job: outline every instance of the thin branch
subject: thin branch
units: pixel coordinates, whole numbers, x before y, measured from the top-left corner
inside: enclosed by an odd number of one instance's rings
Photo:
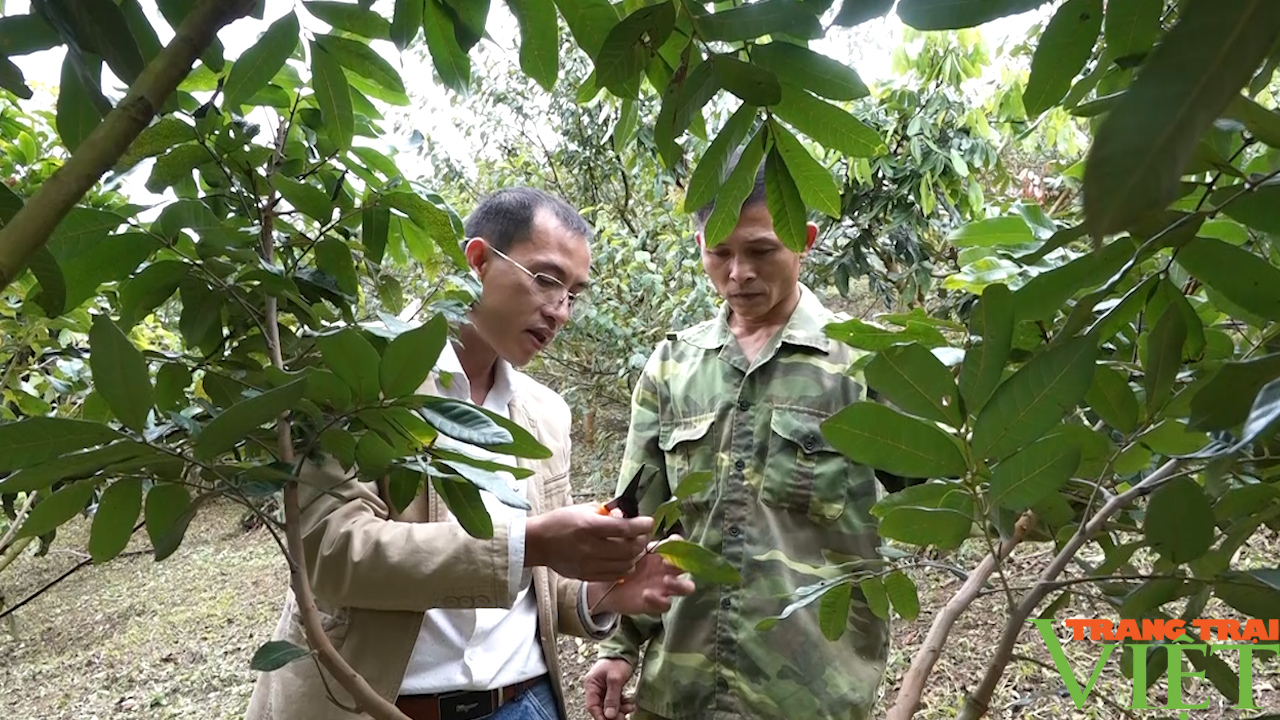
[[[53,231],[68,213],[118,160],[188,75],[194,62],[210,44],[219,29],[247,13],[253,3],[248,0],[203,0],[187,16],[177,29],[174,38],[145,68],[126,96],[103,120],[60,169],[47,180],[0,232],[0,289],[4,289],[21,273],[29,258],[45,244]]]
[[[26,495],[23,505],[18,511],[8,530],[0,541],[0,553],[3,553],[9,546],[15,537],[27,514],[33,505],[38,492],[36,491],[30,491]],[[1,564],[0,569],[4,569]]]

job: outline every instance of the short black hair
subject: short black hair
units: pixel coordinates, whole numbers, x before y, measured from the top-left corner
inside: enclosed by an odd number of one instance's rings
[[[739,210],[760,203],[766,202],[765,169],[765,162],[763,157],[756,173],[753,187]],[[703,228],[714,210],[715,204],[715,198],[695,211],[695,218],[699,228]],[[738,149],[730,156],[729,167],[726,177],[733,172],[741,159],[742,150]]]
[[[467,218],[464,227],[464,240],[479,237],[501,252],[507,251],[515,244],[528,238],[536,213],[543,208],[548,209],[557,221],[570,231],[590,241],[594,230],[579,212],[561,198],[541,190],[529,187],[514,187],[499,190],[485,197]]]

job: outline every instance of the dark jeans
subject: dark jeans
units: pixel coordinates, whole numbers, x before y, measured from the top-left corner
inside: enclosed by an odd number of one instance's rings
[[[559,712],[558,706],[550,681],[544,680],[504,705],[495,713],[489,716],[486,720],[564,720]]]

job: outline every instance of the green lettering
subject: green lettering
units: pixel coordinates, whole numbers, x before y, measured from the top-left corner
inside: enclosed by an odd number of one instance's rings
[[[1201,705],[1183,704],[1182,695],[1182,678],[1197,678],[1204,679],[1204,673],[1200,671],[1185,671],[1182,662],[1182,651],[1193,649],[1198,650],[1207,656],[1210,646],[1204,643],[1192,644],[1174,642],[1164,646],[1168,654],[1168,690],[1169,700],[1167,708],[1180,710],[1199,709],[1207,709],[1210,705],[1208,699]]]
[[[1127,646],[1132,651],[1132,668],[1133,690],[1131,709],[1150,709],[1147,692],[1148,688],[1147,675],[1148,653],[1151,646],[1146,644],[1131,644]]]
[[[1212,649],[1221,650],[1227,650],[1234,649],[1239,651],[1239,703],[1235,709],[1260,709],[1254,704],[1253,685],[1253,651],[1271,651],[1280,653],[1280,645],[1273,644],[1269,645],[1245,643],[1246,644],[1215,645]]]
[[[1077,708],[1082,710],[1110,655],[1119,646],[1115,644],[1103,645],[1103,653],[1083,691],[1081,689],[1063,649],[1053,630],[1053,619],[1034,619],[1029,621],[1036,625]]]

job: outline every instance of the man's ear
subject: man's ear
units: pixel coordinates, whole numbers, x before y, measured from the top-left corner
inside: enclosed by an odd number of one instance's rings
[[[466,240],[464,246],[464,254],[471,269],[478,273],[480,269],[488,259],[486,251],[487,243],[482,238],[474,237]]]
[[[818,231],[817,225],[811,221],[806,224],[806,236],[805,253],[811,251],[815,244]]]
[[[699,230],[694,232],[694,237],[697,245],[701,250],[704,246],[704,236],[702,230]]]

